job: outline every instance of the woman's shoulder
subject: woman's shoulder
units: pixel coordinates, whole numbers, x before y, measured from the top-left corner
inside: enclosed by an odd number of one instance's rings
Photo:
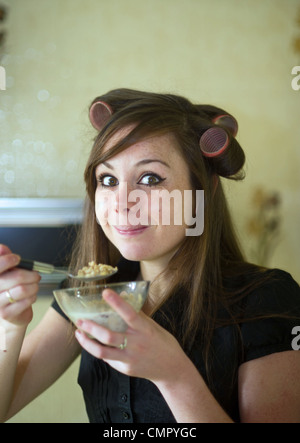
[[[243,320],[240,324],[244,350],[244,361],[246,361],[276,352],[292,350],[292,332],[295,326],[300,325],[300,289],[299,285],[289,273],[280,269],[270,269],[265,272],[264,279],[252,290],[248,293],[244,300]]]
[[[257,276],[250,279],[252,288],[248,294],[245,301],[245,305],[248,315],[257,313],[258,315],[264,314],[298,314],[300,318],[300,286],[291,274],[281,269],[274,268],[265,270],[259,277]]]

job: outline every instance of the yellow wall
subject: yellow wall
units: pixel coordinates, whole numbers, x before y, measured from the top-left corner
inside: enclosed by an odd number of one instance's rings
[[[7,31],[7,38],[0,63],[6,69],[7,91],[0,91],[0,197],[79,197],[83,195],[82,173],[94,133],[87,121],[87,107],[94,97],[112,88],[127,87],[182,94],[195,101],[215,104],[233,113],[239,121],[238,139],[247,153],[247,177],[244,183],[226,183],[226,189],[243,245],[249,252],[252,240],[245,228],[247,221],[254,213],[251,204],[252,192],[259,185],[267,191],[280,191],[282,220],[280,240],[269,264],[289,271],[300,282],[300,133],[299,114],[300,92],[292,89],[292,68],[300,63],[300,55],[294,51],[294,41],[300,37],[299,17],[300,7],[299,0],[48,0],[1,0],[9,9],[8,19],[3,26]]]

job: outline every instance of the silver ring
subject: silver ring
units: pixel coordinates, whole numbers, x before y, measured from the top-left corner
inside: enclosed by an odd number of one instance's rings
[[[6,290],[5,293],[6,296],[11,304],[16,302],[16,301],[11,295],[9,290]]]
[[[122,350],[124,350],[126,348],[127,344],[127,338],[125,335],[124,340],[124,342],[118,347]]]

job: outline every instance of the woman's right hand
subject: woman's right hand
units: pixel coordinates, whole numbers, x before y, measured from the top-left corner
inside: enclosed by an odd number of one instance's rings
[[[6,245],[0,245],[0,318],[18,326],[27,326],[33,318],[32,304],[35,302],[39,286],[40,276],[37,272],[33,271],[24,270],[16,267],[20,261],[20,257],[12,252]]]

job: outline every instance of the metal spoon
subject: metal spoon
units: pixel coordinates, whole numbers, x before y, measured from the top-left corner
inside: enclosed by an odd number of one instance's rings
[[[81,276],[75,275],[71,273],[67,270],[61,268],[57,268],[53,265],[41,262],[30,260],[21,259],[21,260],[17,267],[19,268],[37,271],[37,272],[49,274],[54,273],[64,274],[66,276],[75,279],[85,281],[102,280],[110,277],[119,271],[115,268],[111,273],[103,275],[87,276]]]

